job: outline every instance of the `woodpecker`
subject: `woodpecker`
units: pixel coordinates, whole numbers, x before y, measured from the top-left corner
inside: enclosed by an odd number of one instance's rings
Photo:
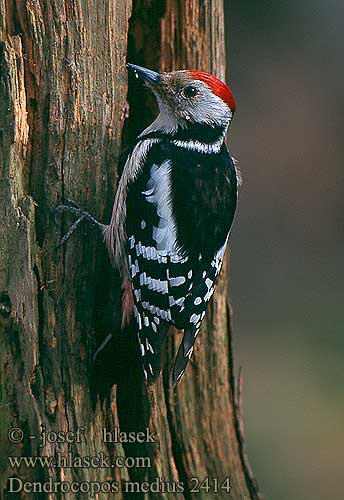
[[[58,211],[69,210],[79,217],[63,240],[67,239],[82,220],[87,219],[101,228],[108,251],[123,280],[122,327],[126,325],[134,313],[144,378],[152,383],[160,374],[162,350],[170,326],[184,331],[172,372],[173,383],[177,384],[183,376],[203,320],[220,271],[236,208],[239,179],[235,164],[225,144],[225,137],[236,107],[232,93],[225,83],[211,74],[197,70],[184,70],[160,73],[132,64],[126,66],[155,94],[159,109],[158,117],[139,135],[133,148],[127,159],[115,198],[110,225],[101,224],[71,201],[66,205],[58,207]]]

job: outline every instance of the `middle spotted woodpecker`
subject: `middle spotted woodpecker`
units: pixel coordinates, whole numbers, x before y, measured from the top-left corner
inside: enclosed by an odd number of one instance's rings
[[[175,360],[172,376],[173,382],[178,383],[184,373],[189,360],[220,271],[237,203],[238,178],[234,162],[225,144],[225,136],[235,110],[235,102],[231,91],[221,80],[206,72],[195,70],[185,70],[166,73],[159,73],[129,63],[127,67],[153,91],[159,105],[159,115],[137,138],[135,145],[126,162],[116,195],[110,225],[102,225],[72,202],[67,206],[59,206],[58,210],[70,210],[80,217],[65,236],[70,236],[80,221],[86,218],[101,227],[108,250],[123,279],[122,326],[129,322],[130,316],[134,314],[145,379],[151,382],[158,377],[161,367],[161,353],[169,328],[173,326],[185,332]]]

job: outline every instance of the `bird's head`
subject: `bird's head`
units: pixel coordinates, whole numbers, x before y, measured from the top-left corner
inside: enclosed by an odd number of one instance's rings
[[[160,114],[153,124],[155,128],[173,132],[179,128],[183,128],[194,124],[220,128],[226,131],[230,123],[236,107],[232,93],[225,83],[211,74],[197,70],[184,70],[160,73],[132,64],[127,64],[128,68],[154,92],[159,106]]]

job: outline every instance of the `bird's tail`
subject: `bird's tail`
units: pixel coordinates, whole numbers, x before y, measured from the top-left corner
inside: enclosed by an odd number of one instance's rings
[[[166,326],[160,324],[156,332],[151,329],[153,328],[143,326],[142,329],[138,332],[138,336],[141,356],[141,361],[145,378],[149,383],[153,383],[158,377],[160,373],[162,365],[162,348],[166,340]]]
[[[188,363],[192,355],[196,338],[198,331],[194,326],[193,328],[185,329],[183,339],[180,345],[176,356],[172,373],[172,380],[174,385],[177,385],[181,379],[186,369]]]

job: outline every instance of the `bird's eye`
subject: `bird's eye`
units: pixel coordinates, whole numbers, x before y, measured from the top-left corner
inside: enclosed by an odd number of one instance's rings
[[[197,95],[198,92],[196,87],[192,86],[186,86],[183,91],[183,95],[187,98],[191,98]]]

